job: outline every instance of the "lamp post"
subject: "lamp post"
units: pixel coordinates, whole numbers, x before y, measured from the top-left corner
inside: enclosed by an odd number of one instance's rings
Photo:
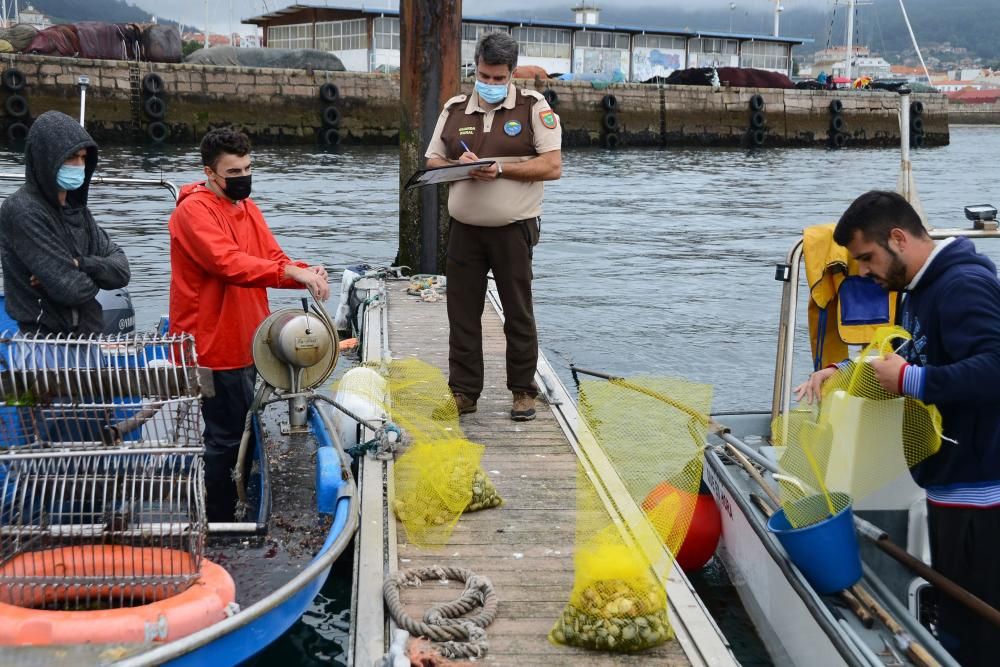
[[[736,2],[730,2],[729,6],[730,12],[729,17],[730,15],[729,22],[729,32],[732,33],[733,27],[733,20],[734,12],[736,8]]]
[[[779,36],[780,14],[784,9],[783,5],[781,4],[780,0],[774,0],[775,2],[774,26],[773,35],[775,37]]]

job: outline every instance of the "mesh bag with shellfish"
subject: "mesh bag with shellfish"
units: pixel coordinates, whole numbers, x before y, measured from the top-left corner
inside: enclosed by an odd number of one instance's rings
[[[396,462],[394,469],[395,497],[393,509],[405,528],[408,540],[415,545],[427,547],[442,546],[447,543],[455,524],[462,513],[496,507],[502,503],[502,499],[480,463],[484,447],[466,439],[459,425],[457,407],[440,369],[415,359],[391,361],[385,370],[391,405],[387,411],[393,421],[403,429],[408,447]]]
[[[611,495],[604,487],[598,490],[582,467],[578,468],[575,569],[574,585],[569,601],[548,636],[552,642],[591,649],[619,652],[641,651],[661,644],[673,638],[664,586],[674,554],[680,549],[692,517],[694,504],[686,500],[698,493],[712,391],[711,386],[670,378],[647,377],[624,380],[581,382],[579,410],[589,432],[605,454],[633,501],[645,511],[631,515],[633,526],[625,515],[613,522],[608,509]]]

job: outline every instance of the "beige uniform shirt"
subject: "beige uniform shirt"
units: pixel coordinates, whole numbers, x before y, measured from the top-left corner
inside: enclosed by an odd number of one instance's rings
[[[439,118],[425,157],[456,161],[462,150],[458,142],[463,141],[482,159],[494,159],[502,164],[529,160],[539,154],[561,149],[561,126],[558,118],[542,95],[532,90],[521,89],[522,104],[518,105],[518,90],[511,83],[506,99],[495,109],[484,108],[477,93],[457,96],[447,102]],[[448,203],[450,216],[461,222],[478,226],[500,226],[541,215],[544,186],[543,181],[527,182],[501,178],[484,183],[473,179],[451,183]],[[528,151],[524,150],[524,141],[528,142]],[[463,114],[452,119],[452,114]],[[443,136],[448,127],[449,136]]]

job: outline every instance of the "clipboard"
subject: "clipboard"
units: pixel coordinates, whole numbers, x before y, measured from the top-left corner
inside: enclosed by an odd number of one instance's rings
[[[493,160],[481,160],[474,162],[419,170],[415,172],[407,182],[404,189],[408,190],[417,187],[471,179],[470,172],[476,169],[491,166],[497,162]]]

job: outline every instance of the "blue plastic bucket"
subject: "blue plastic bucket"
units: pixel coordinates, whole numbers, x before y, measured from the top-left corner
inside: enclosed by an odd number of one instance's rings
[[[831,493],[831,499],[835,507],[845,507],[835,515],[803,528],[795,528],[789,523],[784,508],[775,513],[767,523],[768,530],[775,534],[790,558],[817,592],[821,594],[831,594],[849,587],[862,578],[862,566],[851,506],[851,497],[842,493]],[[818,503],[826,508],[826,499],[821,495],[815,495],[800,500],[793,504],[806,511],[815,509]]]

